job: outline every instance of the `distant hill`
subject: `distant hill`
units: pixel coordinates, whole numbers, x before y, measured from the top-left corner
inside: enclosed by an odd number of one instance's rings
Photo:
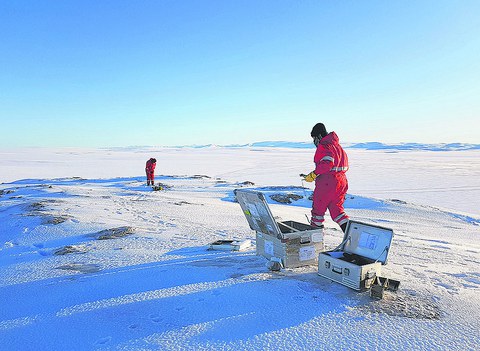
[[[379,142],[363,142],[361,143],[342,143],[342,146],[347,149],[383,150],[396,151],[409,151],[414,150],[437,151],[455,151],[476,150],[480,150],[480,144],[454,143],[425,144],[423,143],[409,143],[387,144]],[[195,148],[199,149],[206,148],[268,148],[283,148],[306,149],[314,149],[315,147],[312,142],[273,141],[262,141],[245,144],[240,144],[218,145],[214,144],[192,145],[162,146],[164,147],[185,148]],[[147,150],[159,148],[157,146],[129,146],[127,147],[111,147],[105,149],[116,150]]]
[[[429,144],[417,143],[410,143],[388,144],[377,142],[365,142],[361,143],[344,143],[342,144],[345,148],[375,150],[396,150],[400,151],[411,150],[444,151],[480,150],[480,144],[454,143]],[[224,147],[272,147],[295,148],[315,148],[315,146],[310,142],[268,141],[261,142],[255,142],[250,144],[238,145],[228,145]]]
[[[453,143],[437,144],[408,143],[392,144],[387,144],[376,142],[367,142],[365,143],[355,143],[345,147],[348,148],[352,148],[372,150],[417,150],[440,151],[449,151],[472,150],[480,150],[480,144]]]

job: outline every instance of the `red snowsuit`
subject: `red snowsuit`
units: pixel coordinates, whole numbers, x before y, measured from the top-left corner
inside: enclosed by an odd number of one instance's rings
[[[348,188],[348,182],[345,173],[348,169],[348,159],[347,155],[339,143],[339,139],[335,132],[331,132],[320,140],[314,158],[316,167],[314,171],[317,176],[315,180],[315,187],[313,195],[313,200],[311,224],[317,226],[323,226],[325,213],[328,207],[330,215],[334,221],[341,226],[347,223],[349,218],[345,212],[343,205]]]
[[[147,185],[153,185],[154,183],[154,172],[156,165],[156,163],[153,158],[150,158],[146,163],[146,168],[145,168],[147,179]]]

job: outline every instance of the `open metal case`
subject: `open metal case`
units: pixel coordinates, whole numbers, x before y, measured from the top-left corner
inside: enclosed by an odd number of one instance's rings
[[[368,289],[374,282],[377,276],[380,276],[382,265],[386,265],[390,247],[394,234],[392,229],[360,222],[358,221],[350,220],[347,226],[342,243],[336,250],[323,252],[319,254],[318,263],[318,274],[353,289],[361,291]]]
[[[280,262],[284,268],[292,268],[309,265],[317,265],[318,255],[324,249],[323,240],[323,230],[312,226],[308,224],[292,221],[276,221],[271,212],[263,193],[250,190],[238,189],[234,191],[236,198],[242,209],[249,224],[250,228],[256,232],[256,253],[272,261]]]

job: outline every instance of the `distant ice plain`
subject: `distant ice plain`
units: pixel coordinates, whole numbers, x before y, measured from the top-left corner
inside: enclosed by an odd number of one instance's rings
[[[258,186],[305,186],[313,188],[313,184],[302,182],[298,174],[313,170],[313,161],[314,149],[269,147],[211,147],[203,148],[185,147],[174,148],[154,147],[111,148],[99,149],[71,148],[40,148],[0,149],[0,182],[10,182],[22,179],[81,177],[90,179],[103,178],[130,177],[143,175],[146,160],[152,156],[158,159],[156,173],[164,175],[188,175],[201,174],[230,181],[252,181]],[[346,148],[350,162],[350,169],[347,174],[349,181],[349,194],[385,199],[395,199],[476,216],[480,216],[480,150],[440,151],[369,150],[353,148]]]

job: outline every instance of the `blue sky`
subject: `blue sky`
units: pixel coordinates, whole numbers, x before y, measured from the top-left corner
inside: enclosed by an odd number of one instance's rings
[[[346,142],[457,142],[480,143],[480,1],[334,1],[234,0],[200,1],[165,0],[151,1],[96,0],[44,1],[0,0],[0,122],[2,133],[0,146],[117,146],[148,145],[231,144],[270,140],[310,141],[309,133],[315,122],[323,122]]]

